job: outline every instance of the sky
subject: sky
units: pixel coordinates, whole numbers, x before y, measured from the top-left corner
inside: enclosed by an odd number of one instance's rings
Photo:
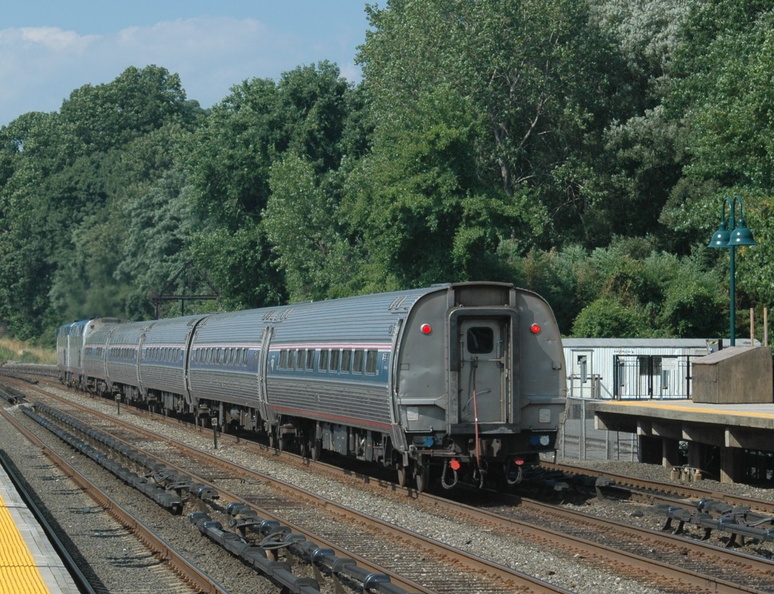
[[[179,75],[188,99],[195,100],[207,108],[227,97],[232,86],[253,78],[279,79],[283,72],[327,60],[337,64],[343,76],[354,82],[360,81],[360,69],[355,64],[357,47],[363,43],[368,25],[365,9],[366,3],[377,4],[374,0],[186,0],[3,0],[0,12],[0,126],[5,126],[22,114],[33,111],[56,112],[72,91],[85,85],[97,85],[111,82],[130,66],[141,68],[153,64]]]

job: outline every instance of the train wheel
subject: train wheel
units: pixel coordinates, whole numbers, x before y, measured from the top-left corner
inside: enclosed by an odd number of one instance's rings
[[[302,458],[308,458],[309,456],[310,445],[303,435],[301,435],[298,440],[299,448],[299,452]]]
[[[401,488],[406,487],[407,481],[407,468],[399,463],[396,465],[397,473],[398,483]]]
[[[415,467],[414,474],[417,492],[422,493],[427,489],[429,482],[429,465],[424,465]]]
[[[316,439],[312,441],[311,450],[311,459],[314,461],[319,461],[322,454],[322,443],[320,439]]]

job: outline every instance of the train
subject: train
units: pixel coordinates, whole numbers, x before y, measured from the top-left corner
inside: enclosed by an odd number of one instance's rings
[[[173,318],[130,322],[114,318],[94,318],[63,325],[57,329],[57,364],[60,380],[66,385],[168,414],[192,415],[204,425],[223,431],[255,432],[266,435],[271,446],[281,450],[292,447],[314,461],[327,451],[395,468],[399,484],[422,492],[431,485],[450,489],[460,484],[506,489],[522,481],[525,470],[539,463],[540,454],[554,452],[567,397],[561,336],[551,307],[540,295],[507,283],[477,281],[240,311],[196,314]]]

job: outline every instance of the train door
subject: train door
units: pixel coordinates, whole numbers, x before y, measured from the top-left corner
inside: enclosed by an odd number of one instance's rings
[[[506,381],[510,358],[507,352],[507,322],[492,318],[475,319],[470,318],[460,320],[460,376],[459,380],[460,396],[460,421],[472,423],[507,422],[508,409],[507,404],[508,398]]]
[[[270,354],[270,346],[274,331],[274,327],[266,325],[260,338],[261,343],[260,350],[257,354],[257,377],[258,385],[257,396],[258,404],[257,408],[260,415],[265,421],[271,421],[269,414],[269,408],[267,392],[267,377]]]

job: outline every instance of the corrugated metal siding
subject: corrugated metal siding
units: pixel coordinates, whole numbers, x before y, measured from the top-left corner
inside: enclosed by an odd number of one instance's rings
[[[151,322],[117,324],[109,339],[107,347],[107,373],[109,382],[138,386],[138,364],[137,353],[140,337],[145,329]],[[129,360],[117,358],[116,349],[126,349],[133,354],[133,358]]]
[[[111,325],[106,325],[90,333],[85,339],[85,346],[92,347],[90,352],[85,351],[84,355],[83,366],[84,374],[88,376],[103,379],[107,379],[105,358],[107,353],[107,343],[113,328]],[[100,355],[97,349],[102,349]]]
[[[230,402],[256,408],[258,400],[258,382],[257,375],[253,372],[230,369],[226,370],[202,369],[190,369],[192,398],[205,399],[226,399]]]
[[[313,348],[317,345],[336,347],[378,346],[379,350],[391,352],[393,337],[397,323],[404,320],[417,300],[427,294],[447,289],[438,287],[365,296],[312,304],[289,306],[287,316],[275,325],[271,346],[272,350],[285,347]],[[379,426],[383,428],[390,424],[392,403],[388,388],[388,374],[365,381],[354,375],[348,378],[340,377],[336,380],[299,377],[304,371],[289,377],[270,366],[267,375],[267,399],[270,406],[276,411],[368,427]]]
[[[340,423],[350,424],[354,419],[358,424],[371,428],[376,425],[385,430],[391,422],[390,401],[386,386],[378,384],[371,385],[354,381],[327,382],[313,381],[291,378],[275,378],[268,381],[269,403],[276,412]]]
[[[80,350],[83,345],[83,328],[87,324],[88,320],[84,320],[61,326],[57,331],[57,365],[60,370],[78,373],[80,361]]]
[[[193,315],[180,318],[161,320],[155,322],[147,328],[142,341],[140,375],[141,383],[143,390],[151,389],[183,395],[187,393],[185,378],[185,366],[184,351],[188,344],[189,336],[197,322],[208,316],[200,315]],[[167,347],[181,350],[180,356],[173,362],[159,362],[149,359],[149,353],[150,349]]]
[[[214,363],[204,364],[191,360],[189,370],[191,396],[195,399],[222,399],[226,396],[230,402],[256,408],[258,399],[258,388],[257,362],[255,355],[260,347],[262,335],[266,325],[260,314],[261,310],[246,311],[214,314],[198,325],[191,345],[192,349],[222,346],[233,348],[251,348],[251,365],[247,368],[219,365]]]
[[[405,319],[410,309],[419,298],[431,292],[444,291],[445,287],[428,288],[336,300],[311,304],[301,304],[288,307],[293,309],[284,320],[276,324],[273,345],[302,340],[312,342],[336,341],[346,340],[354,342],[390,341],[392,326],[399,319]]]
[[[283,347],[308,348],[353,345],[380,345],[383,351],[390,351],[396,322],[404,318],[417,299],[428,293],[447,290],[437,287],[342,299],[212,315],[197,327],[192,347],[251,347],[253,358],[260,349],[262,337],[267,327],[274,329],[270,347],[273,351]],[[356,376],[349,380],[332,381],[328,378],[291,378],[273,373],[270,368],[267,372],[267,401],[281,413],[340,420],[356,420],[367,427],[374,422],[381,425],[389,424],[391,402],[387,387],[387,373],[381,380],[359,381]],[[251,406],[257,406],[259,382],[256,368],[217,370],[212,366],[192,363],[190,369],[191,397],[202,399],[218,399],[228,393],[229,399]]]

